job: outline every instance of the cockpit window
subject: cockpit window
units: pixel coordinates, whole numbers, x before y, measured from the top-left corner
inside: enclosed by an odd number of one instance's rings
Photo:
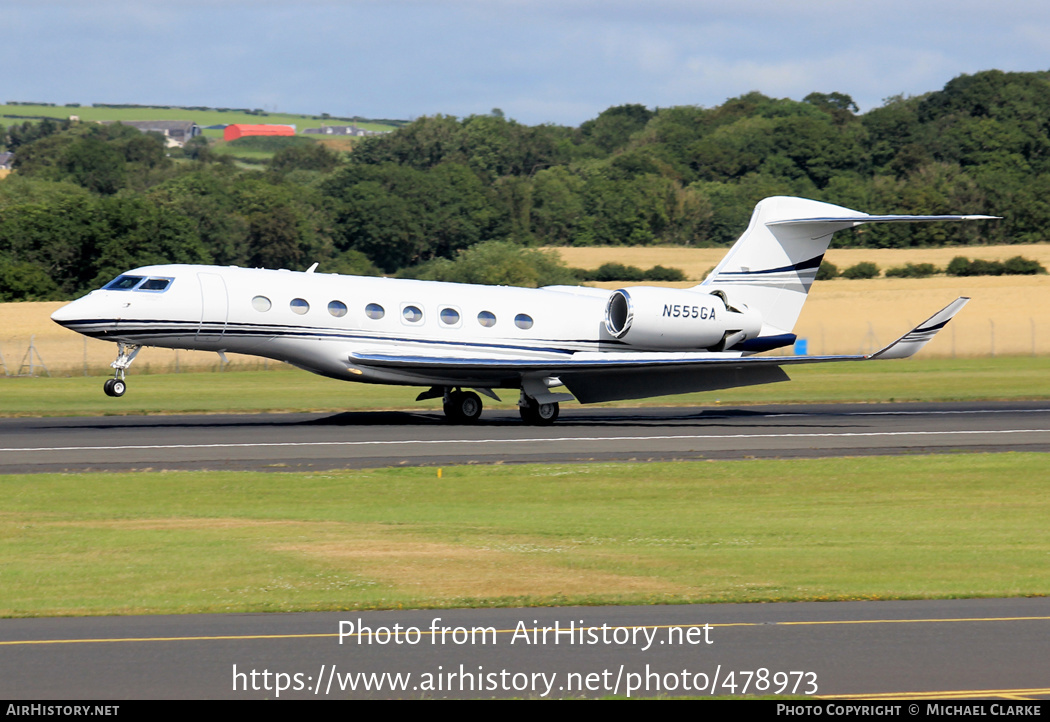
[[[108,283],[104,288],[108,290],[126,290],[147,291],[157,293],[167,290],[174,279],[171,278],[160,277],[154,278],[146,278],[141,276],[123,275]]]
[[[134,288],[143,280],[143,277],[138,276],[122,275],[112,281],[104,287],[107,290],[130,290]]]
[[[138,290],[159,292],[167,289],[171,282],[171,279],[165,278],[149,278],[140,286]]]

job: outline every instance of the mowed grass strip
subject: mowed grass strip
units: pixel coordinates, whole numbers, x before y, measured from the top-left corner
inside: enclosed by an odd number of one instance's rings
[[[1050,497],[1045,492],[1046,454],[1006,454],[601,465],[488,467],[418,468],[307,474],[171,472],[0,477],[0,616],[321,610],[409,607],[916,598],[1039,595],[1050,593]]]
[[[240,371],[128,376],[128,394],[118,399],[103,395],[101,377],[39,378],[0,378],[0,416],[49,416],[302,411],[334,412],[383,409],[426,410],[441,413],[440,400],[416,402],[417,388],[349,383],[325,378],[288,368],[268,371]],[[1050,398],[1050,357],[999,357],[972,359],[926,359],[820,364],[786,367],[792,381],[776,384],[620,402],[601,406],[684,406],[701,408],[721,405],[829,402],[950,401]],[[516,409],[517,391],[497,390],[503,400],[501,404],[485,399],[486,408]],[[579,408],[578,404],[569,402],[563,409]]]

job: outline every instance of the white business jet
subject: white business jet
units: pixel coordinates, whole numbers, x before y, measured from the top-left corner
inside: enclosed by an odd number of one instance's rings
[[[822,202],[790,197],[771,197],[757,204],[747,229],[703,283],[688,289],[635,286],[611,291],[585,287],[554,286],[537,289],[500,287],[316,273],[317,263],[305,272],[194,265],[156,265],[131,270],[94,292],[59,309],[51,316],[57,323],[91,337],[114,341],[119,345],[114,377],[104,383],[107,395],[122,396],[126,389],[125,373],[143,346],[190,349],[248,354],[284,361],[320,375],[349,381],[427,387],[416,399],[442,398],[449,422],[476,422],[483,408],[479,393],[497,400],[497,389],[520,390],[519,409],[525,423],[550,424],[558,417],[560,402],[574,399],[587,403],[729,388],[788,380],[784,365],[837,361],[905,358],[917,352],[967,303],[959,298],[877,353],[853,356],[760,356],[755,354],[794,344],[793,329],[833,233],[865,223],[974,220],[994,217],[870,215]]]

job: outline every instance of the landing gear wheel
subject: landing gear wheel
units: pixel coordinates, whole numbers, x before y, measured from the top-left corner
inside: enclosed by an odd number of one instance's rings
[[[126,390],[126,384],[124,380],[115,378],[107,380],[104,385],[104,392],[111,397],[118,397],[123,396]]]
[[[141,350],[143,346],[117,341],[118,351],[117,359],[110,365],[115,371],[115,377],[106,381],[104,385],[104,392],[111,397],[118,397],[123,396],[126,390],[125,374],[128,368]]]
[[[531,425],[551,425],[556,421],[559,415],[560,408],[558,402],[542,404],[538,403],[533,399],[529,398],[526,406],[519,406],[520,415],[524,423]]]
[[[479,396],[472,392],[454,391],[448,395],[448,399],[443,405],[444,412],[449,421],[453,423],[464,424],[475,423],[479,418],[483,409],[483,405]]]

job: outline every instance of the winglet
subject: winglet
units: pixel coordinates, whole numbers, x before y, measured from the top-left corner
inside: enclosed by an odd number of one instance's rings
[[[867,357],[871,359],[896,359],[909,357],[917,352],[927,344],[966,304],[970,299],[966,297],[960,297],[946,307],[912,330],[882,349]]]

